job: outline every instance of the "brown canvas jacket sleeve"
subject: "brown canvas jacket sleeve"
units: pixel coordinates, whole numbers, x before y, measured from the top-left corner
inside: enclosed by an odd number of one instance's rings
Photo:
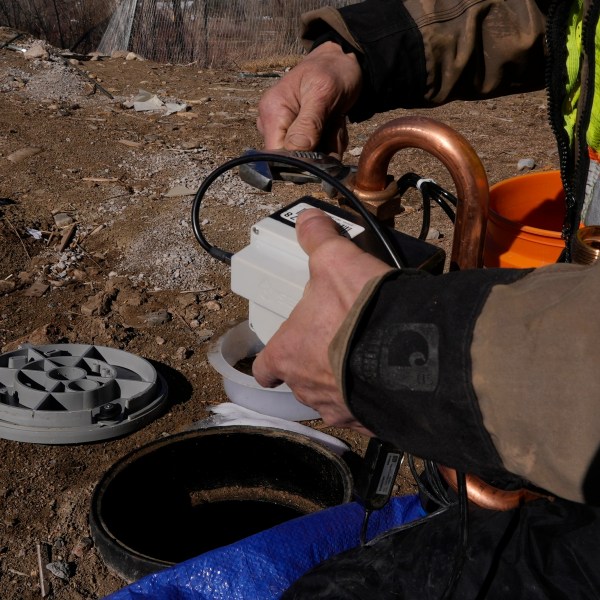
[[[436,105],[455,99],[477,99],[542,88],[544,84],[544,38],[548,0],[367,0],[338,9],[324,8],[310,12],[302,16],[303,38],[308,46],[332,32],[356,49],[365,78],[361,97],[349,117],[354,120],[363,120],[375,113],[400,107],[407,108]]]
[[[329,357],[341,383],[348,406],[355,416],[378,436],[415,455],[489,479],[502,478],[509,472],[568,500],[600,504],[600,371],[596,348],[600,333],[600,320],[596,316],[595,299],[600,297],[600,263],[594,266],[554,265],[536,270],[484,269],[434,276],[392,273],[378,281],[372,281],[333,341]]]
[[[562,497],[600,504],[600,355],[598,351],[600,328],[596,304],[600,295],[600,262],[591,267],[568,265],[554,265],[537,270],[512,285],[493,288],[475,327],[471,350],[473,384],[486,428],[507,469]]]

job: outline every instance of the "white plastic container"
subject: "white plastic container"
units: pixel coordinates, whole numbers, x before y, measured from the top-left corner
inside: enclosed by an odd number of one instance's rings
[[[288,386],[284,384],[274,388],[263,388],[252,376],[241,372],[233,367],[241,360],[256,355],[264,346],[249,326],[247,319],[235,326],[221,337],[208,352],[208,359],[213,368],[221,374],[226,395],[234,403],[259,413],[293,421],[299,421],[319,418],[319,414],[314,410],[298,401]]]

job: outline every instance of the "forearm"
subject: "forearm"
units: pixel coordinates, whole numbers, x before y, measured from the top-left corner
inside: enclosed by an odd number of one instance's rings
[[[455,99],[476,99],[541,88],[544,84],[543,75],[546,1],[522,0],[485,0],[470,2],[451,0],[433,2],[425,0],[368,0],[341,8],[339,12],[329,8],[316,10],[303,16],[303,38],[309,44],[328,31],[335,31],[357,49],[365,75],[363,92],[355,108],[349,115],[355,120],[362,120],[374,113],[400,107],[406,108],[436,105]]]
[[[348,406],[359,421],[379,436],[414,454],[488,479],[508,471],[568,499],[598,503],[593,463],[599,446],[600,412],[597,391],[600,387],[600,374],[591,351],[600,332],[600,324],[587,317],[581,307],[593,307],[600,290],[600,268],[582,269],[571,265],[541,269],[529,275],[527,271],[488,269],[415,279],[401,275],[385,282],[367,299],[362,298],[332,344],[330,355],[340,377]],[[555,274],[566,267],[568,274]]]

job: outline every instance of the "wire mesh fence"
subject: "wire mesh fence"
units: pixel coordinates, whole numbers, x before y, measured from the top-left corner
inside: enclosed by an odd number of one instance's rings
[[[77,0],[0,0],[0,24],[31,32],[61,47],[81,51],[95,49],[108,54],[116,50],[130,50],[148,59],[160,62],[183,63],[196,62],[205,67],[237,66],[247,60],[299,53],[301,48],[298,39],[300,13],[325,5],[336,6],[352,3],[353,0]]]
[[[10,27],[20,31],[29,33],[38,38],[46,40],[57,47],[85,52],[95,49],[100,40],[105,29],[110,20],[117,0],[0,0],[0,25]]]
[[[118,49],[131,50],[147,58],[161,62],[183,63],[196,61],[206,66],[219,66],[238,63],[251,57],[256,58],[297,53],[300,49],[298,41],[298,21],[301,13],[326,4],[335,5],[337,1],[307,0],[122,0],[115,11],[100,46],[100,51],[107,52]],[[337,5],[345,3],[338,0]]]

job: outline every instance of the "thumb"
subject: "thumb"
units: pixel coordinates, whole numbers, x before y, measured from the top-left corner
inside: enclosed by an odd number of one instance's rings
[[[303,250],[310,256],[319,247],[329,240],[338,239],[341,237],[337,226],[335,222],[321,210],[315,208],[311,208],[303,212],[298,218],[296,225],[296,233],[298,241]]]

